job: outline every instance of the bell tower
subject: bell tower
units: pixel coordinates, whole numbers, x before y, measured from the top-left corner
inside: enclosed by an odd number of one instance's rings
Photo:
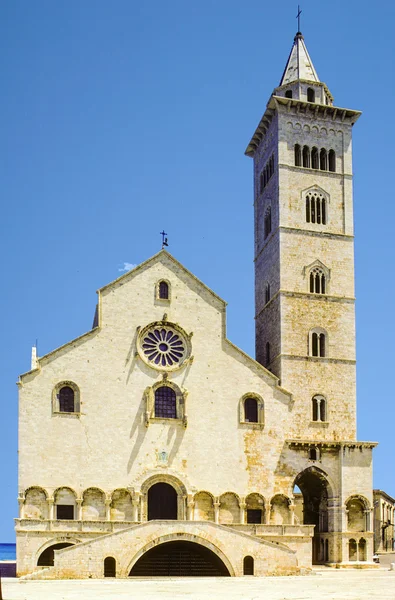
[[[293,393],[295,403],[290,435],[312,439],[356,439],[354,268],[352,166],[352,128],[361,112],[335,106],[329,89],[319,78],[307,50],[302,33],[297,32],[279,85],[271,95],[264,114],[246,150],[246,155],[254,159],[255,285],[256,359],[280,378],[281,385]]]

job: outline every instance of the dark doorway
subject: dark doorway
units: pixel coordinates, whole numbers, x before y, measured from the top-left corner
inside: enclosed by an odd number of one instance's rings
[[[301,472],[295,481],[295,485],[299,488],[302,495],[303,524],[315,525],[312,546],[312,558],[313,564],[324,562],[328,560],[323,549],[325,545],[320,543],[321,538],[320,533],[328,532],[328,486],[327,481],[323,473],[318,469],[313,467]]]
[[[116,562],[115,558],[111,557],[106,557],[104,561],[104,577],[116,577]]]
[[[136,563],[130,571],[129,576],[142,577],[164,577],[171,576],[175,577],[200,576],[212,576],[216,577],[223,576],[230,576],[229,571],[219,557],[213,552],[207,548],[196,543],[184,541],[175,541],[161,544],[147,551]]]
[[[243,561],[243,574],[246,575],[254,575],[254,561],[253,557],[249,556],[246,556]]]
[[[57,543],[45,549],[41,554],[36,565],[41,566],[54,566],[54,550],[58,550],[75,545],[71,543]]]
[[[177,520],[177,492],[172,486],[166,483],[157,483],[150,488],[148,492],[148,520]]]

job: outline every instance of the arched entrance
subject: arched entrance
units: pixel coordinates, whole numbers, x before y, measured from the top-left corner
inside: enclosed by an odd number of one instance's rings
[[[328,560],[323,549],[323,543],[320,542],[321,538],[320,533],[328,532],[328,482],[323,472],[316,468],[312,467],[304,471],[298,475],[295,481],[294,495],[296,507],[303,520],[303,524],[315,525],[314,532],[312,552],[312,557],[313,565]]]
[[[150,487],[148,491],[148,520],[153,520],[157,519],[162,520],[177,520],[177,492],[171,485],[163,482],[159,482]]]
[[[212,551],[204,546],[194,542],[184,541],[170,541],[153,547],[145,553],[141,557],[134,565],[130,571],[129,576],[140,577],[162,577],[171,576],[175,577],[200,576],[212,576],[216,577],[223,576],[230,576],[228,569],[220,558]]]
[[[60,543],[54,544],[45,549],[40,555],[37,562],[37,566],[54,566],[54,550],[58,550],[75,545],[72,543],[68,543]]]

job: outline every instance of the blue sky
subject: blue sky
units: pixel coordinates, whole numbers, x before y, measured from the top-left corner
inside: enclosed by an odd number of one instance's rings
[[[160,232],[165,227],[174,256],[228,302],[228,337],[253,357],[254,353],[252,163],[243,152],[284,69],[296,29],[297,6],[294,2],[266,3],[261,1],[211,0],[93,1],[7,0],[0,5],[0,44],[2,91],[0,98],[1,140],[0,182],[3,207],[1,220],[2,292],[1,296],[2,332],[0,371],[2,389],[0,431],[2,475],[0,542],[14,541],[13,519],[17,514],[17,374],[29,370],[31,348],[37,338],[40,356],[90,329],[96,301],[95,290],[119,276],[125,263],[138,264],[160,250]],[[303,2],[302,27],[306,44],[320,78],[328,84],[337,105],[364,111],[354,130],[358,391],[358,439],[380,441],[374,455],[374,485],[395,496],[393,431],[395,395],[390,377],[394,359],[394,209],[392,180],[394,169],[392,102],[395,91],[393,37],[394,3],[379,1],[365,10],[360,2],[334,0],[330,3]]]

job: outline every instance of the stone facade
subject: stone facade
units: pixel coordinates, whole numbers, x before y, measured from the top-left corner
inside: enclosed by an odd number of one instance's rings
[[[395,499],[390,496],[385,492],[381,490],[375,489],[373,491],[374,505],[374,551],[380,553],[395,552],[395,536],[394,532],[395,522]]]
[[[351,127],[360,113],[334,108],[329,90],[318,79],[313,67],[307,70],[314,81],[295,79],[295,56],[308,60],[303,40],[298,34],[280,87],[276,89],[246,153],[254,157],[255,199],[256,329],[257,363],[226,339],[225,302],[164,250],[99,291],[97,314],[92,331],[41,358],[33,356],[32,370],[19,379],[19,517],[16,521],[18,574],[39,577],[77,577],[128,576],[131,571],[174,562],[175,543],[184,560],[231,575],[300,573],[316,562],[347,565],[355,560],[369,565],[373,552],[372,443],[356,441],[355,347],[352,208]],[[300,146],[304,161],[307,147],[315,167],[298,165],[296,146]],[[168,553],[154,560],[158,549]],[[322,169],[317,169],[317,147]]]

